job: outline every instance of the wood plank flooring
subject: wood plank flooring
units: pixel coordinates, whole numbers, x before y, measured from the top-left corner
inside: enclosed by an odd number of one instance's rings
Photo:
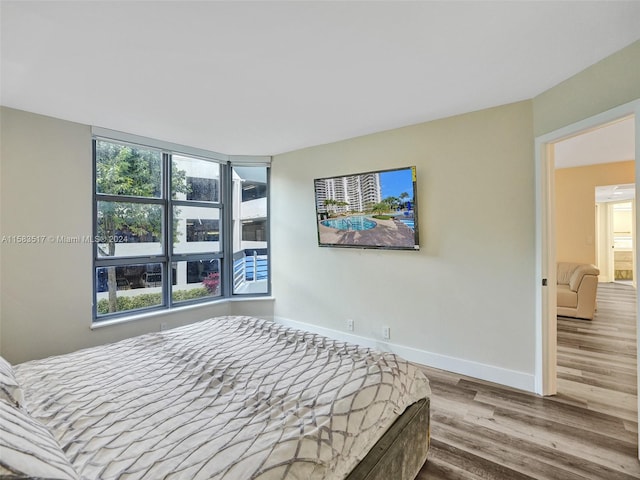
[[[635,307],[635,290],[629,286],[614,284],[600,284],[598,294],[598,311],[593,321],[558,318],[558,396],[543,397],[444,371],[423,367],[431,383],[431,446],[427,461],[416,480],[548,480],[621,480],[640,479],[640,464],[638,460]]]

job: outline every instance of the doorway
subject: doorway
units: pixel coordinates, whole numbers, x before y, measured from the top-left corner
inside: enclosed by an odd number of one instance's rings
[[[600,283],[613,282],[628,285],[636,288],[637,284],[635,238],[636,234],[635,213],[635,184],[598,186],[595,193],[596,199],[596,264],[600,270]]]
[[[640,99],[629,103],[542,136],[535,139],[536,175],[536,304],[535,392],[544,395],[555,395],[557,390],[557,362],[556,271],[555,178],[555,155],[554,144],[626,118],[633,118],[635,144],[634,151],[634,159],[640,158],[640,144],[637,140],[640,136]],[[635,172],[636,189],[640,178],[640,172],[636,161]],[[636,329],[640,324],[640,316],[636,313]],[[640,377],[640,363],[636,360],[637,373]],[[633,263],[637,272],[637,258]],[[638,241],[636,236],[635,245],[637,250]],[[636,312],[640,311],[636,303]],[[639,214],[636,207],[635,215]],[[636,224],[638,219],[634,216]]]

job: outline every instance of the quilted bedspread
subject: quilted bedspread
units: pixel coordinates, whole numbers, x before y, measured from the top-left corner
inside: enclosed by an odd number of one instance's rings
[[[223,479],[228,480],[343,479],[408,405],[429,394],[428,381],[418,369],[393,354],[379,352],[250,317],[220,317],[162,332],[148,334],[103,346],[15,366],[16,375],[24,389],[26,409],[52,432],[81,478],[89,480],[127,479]]]

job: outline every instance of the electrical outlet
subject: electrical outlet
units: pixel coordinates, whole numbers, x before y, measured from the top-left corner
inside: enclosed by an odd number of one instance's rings
[[[390,338],[390,327],[386,326],[385,325],[382,329],[382,335],[383,339],[389,340]]]
[[[168,326],[168,324],[164,322],[162,323],[160,323],[160,331],[162,331],[167,330]]]
[[[354,331],[354,320],[352,319],[347,319],[346,324],[347,322],[347,330],[350,331]]]

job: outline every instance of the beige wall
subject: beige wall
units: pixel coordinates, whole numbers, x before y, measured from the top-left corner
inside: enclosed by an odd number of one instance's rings
[[[551,132],[640,97],[640,41],[631,45],[529,101],[285,154],[274,158],[272,228],[274,271],[275,317],[285,321],[298,321],[327,333],[349,337],[344,331],[347,317],[355,320],[355,339],[391,349],[424,363],[532,390],[535,342],[535,209],[533,136]],[[422,251],[416,252],[387,252],[363,250],[322,249],[316,246],[312,178],[412,164],[418,167]],[[382,325],[391,325],[391,344],[383,343],[380,333]],[[301,262],[311,275],[300,275]]]
[[[596,238],[595,187],[600,186],[631,183],[635,183],[635,161],[629,161],[580,167],[557,169],[555,173],[556,191],[556,256],[559,261],[567,261],[596,264]]]
[[[608,57],[534,98],[534,135],[539,136],[640,98],[640,40]]]
[[[254,313],[271,316],[271,301],[223,302],[211,306],[186,309],[127,323],[91,330],[92,284],[92,244],[63,244],[45,238],[44,242],[32,244],[1,243],[0,286],[0,353],[14,363],[109,342],[160,329],[160,322],[172,327],[216,315]],[[92,163],[90,127],[2,107],[1,114],[0,235],[67,236],[90,235],[92,231]]]
[[[275,156],[272,169],[272,228],[273,282],[276,318],[293,320],[344,333],[348,317],[356,322],[354,335],[370,339],[384,348],[395,348],[382,342],[381,331],[383,325],[391,326],[391,343],[410,349],[415,358],[455,370],[460,363],[482,369],[490,376],[502,369],[509,370],[506,376],[527,386],[533,372],[534,302],[534,181],[531,101],[518,103]],[[417,252],[321,248],[317,246],[313,178],[415,165],[417,169],[421,250]]]

